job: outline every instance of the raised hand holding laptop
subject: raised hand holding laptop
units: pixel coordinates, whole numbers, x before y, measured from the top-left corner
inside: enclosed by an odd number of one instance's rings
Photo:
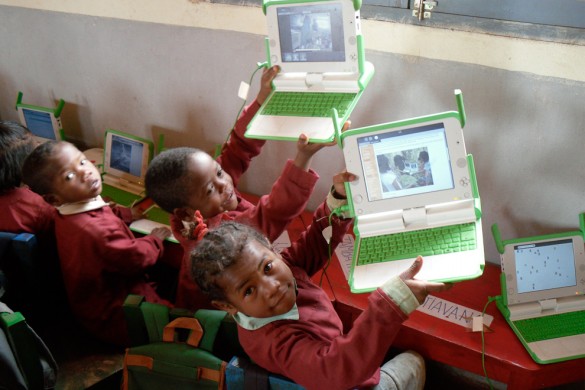
[[[267,19],[268,33],[266,40],[267,63],[271,66],[277,65],[281,70],[273,82],[273,90],[248,126],[246,137],[252,138],[296,141],[301,133],[306,134],[312,142],[333,142],[336,129],[346,122],[374,73],[373,65],[365,61],[365,50],[361,33],[359,12],[361,1],[343,0],[318,0],[309,2],[300,0],[265,0],[263,4]]]

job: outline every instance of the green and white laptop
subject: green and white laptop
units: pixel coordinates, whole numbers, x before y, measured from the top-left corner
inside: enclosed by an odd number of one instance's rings
[[[580,214],[581,231],[576,231],[507,240],[502,240],[497,224],[492,225],[492,231],[496,245],[501,256],[501,295],[496,298],[497,306],[532,358],[537,362],[543,364],[581,358],[585,358],[585,251],[584,246],[585,214]]]
[[[481,219],[481,209],[472,156],[467,154],[462,129],[465,122],[461,92],[456,90],[459,112],[453,111],[345,131],[339,135],[347,170],[357,175],[358,180],[346,184],[349,215],[354,218],[355,243],[349,275],[349,284],[352,292],[365,292],[374,290],[393,276],[407,269],[418,255],[423,255],[424,263],[416,278],[440,282],[455,282],[472,279],[482,275],[485,263]]]
[[[58,141],[65,140],[65,137],[60,118],[60,114],[66,102],[62,98],[56,108],[51,108],[32,105],[22,103],[23,92],[19,92],[17,97],[16,108],[19,118],[20,123],[31,131],[35,139],[40,143],[50,140]]]
[[[130,224],[130,230],[144,234],[148,234],[156,227],[162,226],[170,228],[169,214],[157,206],[149,199],[147,199],[144,184],[145,177],[148,166],[153,157],[154,149],[154,143],[149,140],[116,130],[108,129],[105,134],[103,171],[102,178],[102,197],[109,198],[117,204],[127,207],[138,205],[145,211],[146,218],[135,221]],[[172,236],[166,240],[177,242]]]
[[[301,133],[307,134],[311,142],[328,142],[334,139],[336,126],[341,126],[349,117],[374,73],[374,66],[365,60],[365,52],[360,23],[361,0],[320,0],[314,1],[292,0],[264,0],[263,7],[267,21],[268,35],[266,39],[267,66],[278,65],[281,70],[273,81],[273,91],[248,126],[246,136],[252,138],[296,141]]]

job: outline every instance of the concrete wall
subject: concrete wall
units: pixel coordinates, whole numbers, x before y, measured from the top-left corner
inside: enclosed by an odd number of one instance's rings
[[[24,92],[24,103],[52,106],[61,98],[67,102],[61,117],[67,136],[84,147],[100,146],[105,128],[119,129],[156,140],[161,132],[166,135],[166,147],[188,145],[210,150],[225,139],[243,101],[236,96],[240,81],[248,81],[258,61],[264,60],[263,38],[265,33],[264,18],[260,8],[178,1],[151,0],[147,1],[0,1],[0,118],[17,120],[14,105],[18,91]],[[578,214],[585,211],[585,72],[585,47],[524,40],[365,20],[363,24],[367,59],[375,65],[375,75],[352,116],[352,128],[456,109],[453,89],[462,89],[468,122],[465,129],[467,149],[474,156],[484,214],[483,220],[486,260],[500,262],[489,228],[498,221],[504,238],[574,229],[578,226]],[[243,179],[239,189],[256,194],[267,193],[280,172],[286,158],[295,156],[295,143],[269,142]],[[309,206],[314,209],[325,196],[333,174],[343,169],[341,150],[333,147],[318,152],[311,166],[322,176]],[[250,96],[255,96],[260,75],[253,80]]]

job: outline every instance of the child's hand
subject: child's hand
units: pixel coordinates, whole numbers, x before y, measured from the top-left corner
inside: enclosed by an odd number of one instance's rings
[[[261,106],[266,99],[272,91],[272,81],[281,69],[276,65],[269,68],[264,68],[263,71],[260,83],[260,89],[257,96],[256,100]]]
[[[159,239],[163,240],[165,239],[171,235],[171,230],[165,227],[156,227],[151,231],[150,235],[152,235],[159,238]]]
[[[334,191],[342,197],[345,198],[347,196],[344,183],[353,181],[357,179],[357,175],[346,171],[344,171],[334,175],[333,180]]]
[[[315,153],[325,147],[336,145],[336,141],[332,141],[327,143],[310,143],[308,138],[305,134],[301,134],[298,139],[297,144],[297,154],[293,163],[298,167],[306,171],[309,167],[311,159]]]
[[[432,292],[438,292],[446,290],[452,287],[452,284],[439,283],[433,282],[426,282],[428,281],[414,279],[414,276],[421,270],[423,263],[423,258],[419,255],[417,258],[409,268],[400,275],[400,277],[413,293],[421,305],[424,302],[428,294]]]
[[[137,206],[133,206],[135,207],[131,207],[132,219],[132,221],[134,221],[145,218],[145,215],[143,209]]]

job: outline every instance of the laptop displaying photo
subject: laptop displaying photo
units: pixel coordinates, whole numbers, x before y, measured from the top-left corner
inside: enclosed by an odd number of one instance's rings
[[[150,199],[146,197],[144,183],[146,171],[154,153],[154,143],[149,140],[116,130],[108,129],[105,134],[103,170],[102,179],[102,192],[101,196],[118,204],[127,207],[139,206],[147,217],[133,222],[129,226],[131,230],[144,234],[149,234],[154,228],[163,226],[170,228],[169,214],[160,208]],[[171,235],[167,240],[177,242]]]
[[[118,204],[129,208],[139,200],[145,197],[145,192],[144,181],[147,168],[153,156],[154,146],[152,141],[119,131],[110,129],[105,132],[103,172],[102,177],[103,182],[102,197],[109,198]]]
[[[263,7],[267,21],[266,53],[268,66],[279,65],[280,71],[273,81],[273,91],[248,126],[246,136],[252,138],[296,141],[301,133],[307,134],[311,142],[328,142],[333,140],[336,133],[336,127],[341,128],[350,115],[374,73],[374,66],[365,60],[365,51],[360,25],[360,0],[320,0],[316,1],[288,0],[264,0]]]
[[[501,295],[496,298],[497,306],[530,355],[537,362],[543,364],[585,357],[585,252],[584,248],[585,214],[580,214],[581,231],[577,231],[507,240],[502,241],[497,224],[492,225],[492,231],[497,248],[501,255]]]
[[[440,282],[456,282],[476,278],[482,274],[485,263],[481,219],[481,209],[472,156],[467,154],[462,129],[465,119],[463,112],[447,112],[439,114],[355,129],[339,134],[347,170],[357,175],[358,180],[346,184],[349,214],[354,220],[355,241],[349,281],[352,292],[365,292],[374,290],[393,276],[407,269],[418,255],[423,255],[424,263],[416,278]],[[460,91],[456,91],[461,111],[463,106]]]
[[[65,140],[64,132],[62,128],[60,117],[61,112],[65,104],[64,100],[61,99],[57,107],[52,109],[45,107],[31,105],[22,103],[22,92],[19,92],[17,99],[16,108],[19,118],[20,123],[31,131],[37,141],[41,143],[51,140],[58,141]]]

